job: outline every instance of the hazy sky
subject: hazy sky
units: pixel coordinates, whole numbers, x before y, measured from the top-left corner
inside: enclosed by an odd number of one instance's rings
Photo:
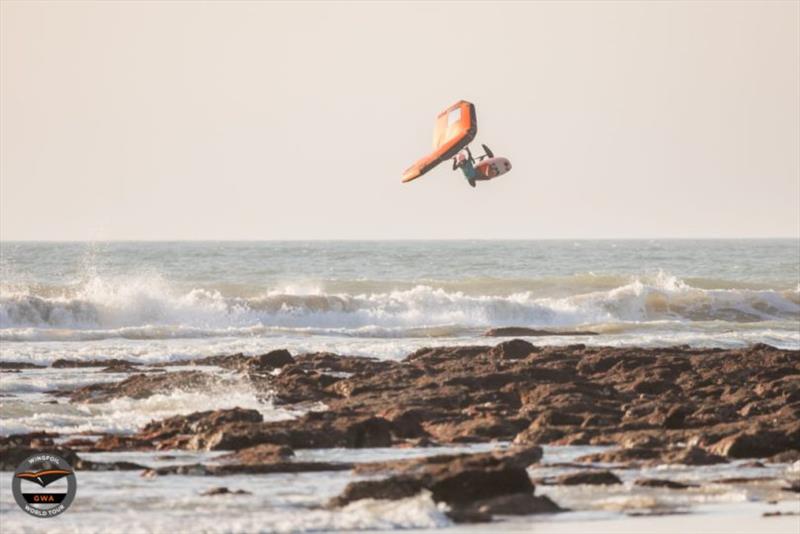
[[[0,193],[0,239],[544,238],[797,236],[800,232],[800,2],[532,3],[197,3],[187,2],[95,3],[2,1],[2,141]],[[461,97],[476,103],[479,127],[477,139],[513,161],[512,173],[473,189],[446,164],[413,183],[400,184],[401,172],[429,150],[435,114]]]

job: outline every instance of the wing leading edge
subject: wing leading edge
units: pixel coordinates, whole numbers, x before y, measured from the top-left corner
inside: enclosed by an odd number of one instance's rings
[[[433,151],[416,162],[403,173],[402,182],[409,182],[423,175],[442,162],[456,155],[459,151],[473,140],[477,132],[477,121],[475,107],[472,103],[462,100],[440,113],[436,119],[433,138]]]

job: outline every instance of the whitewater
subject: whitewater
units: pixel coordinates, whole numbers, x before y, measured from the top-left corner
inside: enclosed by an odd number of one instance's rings
[[[115,357],[144,362],[178,360],[229,352],[255,353],[283,346],[298,351],[328,350],[341,353],[397,358],[423,345],[479,342],[487,328],[521,326],[559,330],[592,330],[600,335],[580,340],[591,344],[661,346],[675,344],[727,347],[762,342],[786,348],[800,347],[800,249],[795,240],[711,240],[707,241],[546,241],[163,243],[0,243],[0,354],[2,358],[46,364],[57,358],[85,359]],[[542,343],[575,343],[572,335],[537,340]]]

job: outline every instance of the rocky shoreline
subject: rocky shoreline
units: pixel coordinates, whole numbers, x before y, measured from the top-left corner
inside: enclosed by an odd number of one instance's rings
[[[250,387],[266,402],[292,407],[303,415],[286,421],[264,421],[260,411],[240,408],[198,412],[152,421],[133,434],[65,436],[37,433],[0,438],[0,468],[9,470],[33,451],[50,450],[63,455],[80,470],[140,470],[143,476],[258,474],[349,470],[367,479],[353,481],[327,505],[334,508],[365,498],[400,499],[428,491],[435,502],[445,504],[453,521],[488,521],[495,515],[562,512],[563,506],[537,493],[536,486],[587,484],[615,485],[621,482],[614,471],[666,464],[701,466],[748,459],[769,463],[790,463],[800,461],[800,351],[784,350],[761,344],[734,350],[675,347],[654,349],[572,346],[540,347],[516,338],[493,346],[422,348],[398,362],[325,353],[293,355],[283,349],[252,357],[239,354],[181,362],[180,370],[119,360],[95,361],[91,365],[127,377],[51,393],[63,402],[90,405],[124,397],[142,399],[176,390]],[[295,460],[295,452],[303,449],[417,447],[493,442],[510,444],[486,453],[436,455],[418,459],[368,463]],[[132,462],[97,462],[80,458],[82,453],[130,451],[229,451],[214,462],[152,468]],[[603,445],[608,449],[576,459],[574,474],[532,480],[527,469],[542,459],[542,445]],[[642,478],[636,485],[680,491],[691,486],[667,479]],[[3,362],[4,373],[27,368],[31,365]],[[785,481],[784,492],[798,492],[797,480]],[[61,360],[52,366],[65,369],[79,364]],[[208,368],[229,370],[224,376]]]

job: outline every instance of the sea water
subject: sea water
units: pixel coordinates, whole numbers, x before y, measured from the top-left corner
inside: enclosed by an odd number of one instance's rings
[[[494,344],[500,340],[482,336],[489,327],[520,326],[563,331],[592,330],[599,336],[551,336],[528,338],[536,344],[584,343],[593,345],[735,347],[761,342],[784,348],[800,348],[800,244],[797,240],[516,241],[224,242],[0,243],[0,360],[48,365],[57,359],[85,360],[120,358],[141,363],[179,362],[216,354],[257,354],[283,347],[295,353],[320,351],[398,359],[424,345]],[[126,532],[202,531],[227,532],[420,528],[454,528],[440,507],[425,494],[393,503],[363,501],[334,512],[321,506],[356,476],[348,472],[216,477],[169,476],[148,481],[135,472],[80,473],[80,493],[72,509],[55,520],[68,531],[105,532],[122,521]],[[122,398],[103,403],[73,406],[51,392],[126,377],[94,368],[61,369],[41,368],[0,374],[0,436],[43,429],[66,434],[111,432],[132,433],[151,420],[206,409],[241,407],[258,409],[267,421],[285,419],[325,406],[277,407],[233,372],[215,370],[223,385],[201,391],[174,391],[138,400]],[[772,500],[785,501],[779,481],[753,486],[706,485],[684,492],[633,487],[633,474],[623,474],[624,486],[600,496],[597,489],[539,487],[556,501],[581,511],[556,517],[520,518],[505,526],[527,530],[535,520],[538,529],[587,528],[569,521],[612,521],[629,513],[673,512],[726,504],[741,513],[747,503],[758,507],[750,519],[754,521]],[[371,461],[443,452],[435,449],[297,451],[299,457],[324,461]],[[19,512],[10,497],[8,472],[0,476],[0,519],[8,531],[39,531],[44,523]],[[738,465],[648,473],[644,474],[698,482],[742,474]],[[544,462],[561,462],[592,451],[585,447],[546,448]],[[100,461],[127,459],[151,466],[159,465],[158,454],[111,453],[93,458]],[[205,497],[199,493],[213,485],[249,490],[252,495]],[[213,453],[171,453],[177,457],[169,463],[213,461]],[[765,519],[759,530],[792,527],[786,520]],[[799,466],[768,466],[769,475],[781,476]],[[543,465],[532,469],[533,478],[561,472]]]
[[[592,344],[660,346],[678,344],[733,347],[759,342],[790,348],[800,347],[800,243],[796,240],[625,240],[617,241],[520,241],[222,242],[0,243],[0,357],[46,364],[57,358],[84,359],[118,357],[147,363],[234,352],[255,353],[279,347],[297,351],[329,350],[340,353],[399,358],[423,345],[486,342],[480,335],[489,328],[504,326],[592,330],[602,335],[582,340]],[[540,343],[575,342],[575,338],[549,338]]]

